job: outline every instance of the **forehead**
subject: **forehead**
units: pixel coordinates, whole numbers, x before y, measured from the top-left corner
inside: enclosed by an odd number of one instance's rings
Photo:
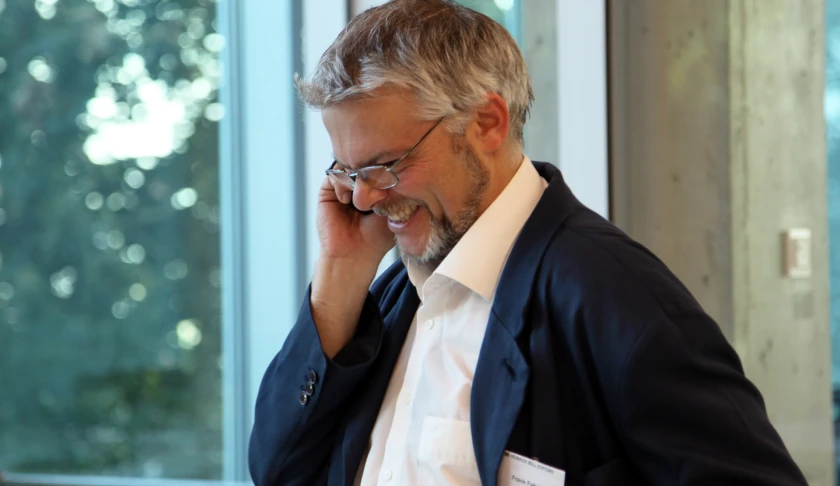
[[[414,106],[406,97],[394,95],[358,100],[347,101],[322,110],[322,119],[331,139],[333,151],[337,159],[345,165],[356,167],[373,163],[370,159],[380,155],[385,158],[395,155],[400,156],[399,152],[407,150],[413,144],[412,137],[416,137],[418,122],[413,118]]]

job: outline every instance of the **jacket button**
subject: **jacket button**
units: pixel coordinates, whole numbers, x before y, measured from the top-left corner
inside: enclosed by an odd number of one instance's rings
[[[302,391],[299,396],[299,400],[300,404],[304,406],[308,404],[309,399],[309,395],[305,393],[307,392]]]
[[[304,385],[303,390],[307,395],[313,395],[315,391],[315,385],[310,382],[309,382]]]
[[[314,384],[318,382],[318,375],[316,371],[311,369],[310,369],[308,373],[306,374],[304,378],[307,382],[312,382],[310,383]]]

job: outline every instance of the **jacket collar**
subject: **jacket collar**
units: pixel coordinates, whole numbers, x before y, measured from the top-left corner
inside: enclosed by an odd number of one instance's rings
[[[478,218],[435,271],[435,273],[460,283],[489,302],[493,301],[501,274],[511,250],[522,228],[541,198],[546,186],[544,179],[539,175],[530,159],[524,156],[520,166],[510,181],[498,196]]]
[[[559,169],[549,163],[533,162],[539,174],[549,183],[536,207],[526,222],[511,251],[509,258],[501,275],[492,311],[497,315],[504,326],[513,337],[518,337],[522,329],[524,321],[524,312],[530,296],[532,283],[549,243],[568,217],[580,204],[566,184]]]
[[[473,444],[482,484],[495,486],[502,456],[526,395],[530,372],[530,367],[517,341],[524,328],[526,313],[535,276],[551,240],[572,212],[580,205],[564,182],[559,170],[549,164],[533,162],[539,173],[549,184],[516,241],[501,276],[475,372],[471,393],[471,425]]]

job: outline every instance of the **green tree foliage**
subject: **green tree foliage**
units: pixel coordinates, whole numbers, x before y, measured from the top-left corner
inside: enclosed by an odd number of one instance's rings
[[[221,364],[218,154],[218,121],[222,111],[216,100],[222,39],[215,32],[215,3],[211,0],[158,1],[143,0],[0,0],[0,470],[17,472],[212,478],[221,476]]]

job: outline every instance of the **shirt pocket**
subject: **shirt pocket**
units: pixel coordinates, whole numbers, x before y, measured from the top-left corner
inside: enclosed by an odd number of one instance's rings
[[[480,479],[474,452],[469,422],[428,416],[423,419],[418,448],[418,469],[424,484],[435,485],[480,485]]]

